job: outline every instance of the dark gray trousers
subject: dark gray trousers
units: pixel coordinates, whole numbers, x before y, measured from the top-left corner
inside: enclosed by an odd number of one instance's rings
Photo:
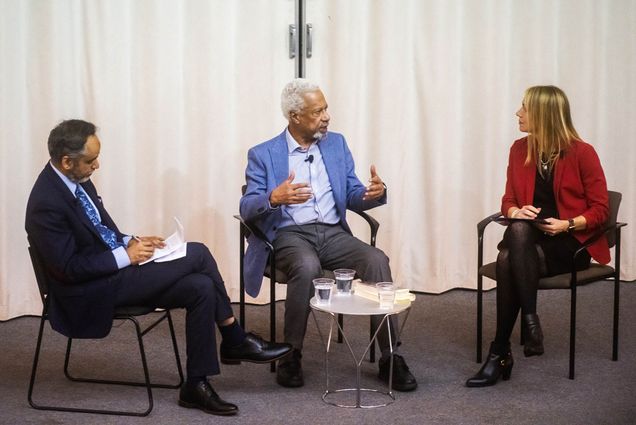
[[[287,288],[287,296],[285,304],[284,341],[291,344],[297,349],[302,350],[303,343],[310,311],[309,302],[314,293],[312,279],[322,276],[322,269],[333,270],[339,268],[347,268],[356,270],[356,276],[364,281],[382,282],[392,280],[388,257],[379,249],[366,244],[345,231],[340,225],[316,224],[308,224],[299,226],[290,226],[279,229],[274,244],[276,252],[276,267],[288,275]],[[384,325],[378,334],[378,343],[384,355],[388,354],[389,342],[387,328]],[[391,332],[394,346],[396,345],[395,330],[397,326],[396,320],[393,316]],[[372,328],[376,329],[383,316],[372,316]]]

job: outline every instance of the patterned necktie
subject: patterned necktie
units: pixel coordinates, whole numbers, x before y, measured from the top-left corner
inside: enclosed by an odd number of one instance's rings
[[[75,194],[88,217],[97,230],[103,240],[112,250],[124,245],[118,242],[115,232],[101,223],[95,208],[88,198],[84,191],[80,189],[79,183],[76,187]]]

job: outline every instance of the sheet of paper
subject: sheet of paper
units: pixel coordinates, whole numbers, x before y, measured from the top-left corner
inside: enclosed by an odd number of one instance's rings
[[[155,249],[152,257],[139,265],[142,265],[152,261],[160,262],[171,261],[185,256],[187,251],[187,244],[185,240],[184,228],[178,219],[174,217],[176,225],[176,229],[174,233],[165,239],[165,247],[160,249]]]
[[[187,243],[184,243],[174,251],[173,252],[162,257],[158,258],[155,259],[155,262],[166,262],[174,260],[180,258],[185,257],[187,252]]]

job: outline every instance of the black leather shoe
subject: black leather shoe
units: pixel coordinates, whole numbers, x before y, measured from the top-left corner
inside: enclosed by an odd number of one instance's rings
[[[483,387],[496,384],[500,376],[503,380],[507,380],[511,377],[511,372],[514,362],[510,349],[505,350],[505,354],[500,354],[496,353],[491,343],[491,346],[488,358],[476,375],[466,381],[466,387]]]
[[[279,361],[277,369],[277,375],[276,380],[278,384],[284,387],[294,388],[303,386],[304,382],[301,361],[302,355],[300,350],[294,349],[290,355]]]
[[[238,407],[221,399],[211,386],[207,380],[199,382],[195,387],[188,387],[187,384],[183,384],[180,390],[178,404],[183,407],[190,408],[196,408],[210,414],[226,416],[238,414]]]
[[[411,373],[403,357],[394,353],[393,358],[393,365],[392,388],[398,391],[411,391],[416,389],[418,384],[415,378]],[[390,362],[390,357],[388,357],[379,359],[379,372],[378,377],[388,385],[389,380]]]
[[[524,341],[524,355],[528,357],[536,355],[541,355],[544,353],[543,338],[543,334],[537,313],[533,314],[527,314],[523,316],[523,324],[525,328]]]
[[[247,333],[244,341],[236,347],[228,347],[221,344],[220,351],[221,362],[225,364],[238,364],[242,361],[257,363],[266,363],[274,361],[281,358],[290,352],[292,348],[290,344],[270,342],[264,340],[258,335],[251,333]]]

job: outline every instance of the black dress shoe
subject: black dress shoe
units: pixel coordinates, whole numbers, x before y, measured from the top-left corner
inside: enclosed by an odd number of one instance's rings
[[[183,407],[200,409],[207,413],[226,416],[230,415],[234,415],[238,413],[238,407],[221,399],[211,386],[207,380],[203,380],[193,387],[183,384],[180,391],[178,404]]]
[[[301,350],[294,349],[290,355],[279,361],[277,369],[277,375],[276,380],[278,384],[284,387],[289,387],[291,388],[300,387],[304,385],[303,373],[300,359],[302,358]]]
[[[494,349],[492,343],[488,357],[488,358],[476,375],[466,381],[466,387],[483,387],[496,384],[500,376],[503,380],[507,380],[510,378],[511,372],[514,362],[510,349],[504,350],[504,354],[500,354]]]
[[[243,361],[258,363],[267,363],[281,358],[291,351],[291,344],[270,342],[264,340],[259,336],[252,333],[247,333],[244,341],[236,347],[228,347],[221,344],[220,351],[221,362],[225,364],[238,364]]]
[[[536,355],[541,355],[544,353],[543,338],[543,334],[537,313],[533,314],[527,314],[523,316],[523,326],[525,327],[524,342],[524,355],[528,357]]]
[[[410,373],[409,368],[401,355],[393,354],[393,360],[392,389],[399,391],[411,391],[417,388],[417,382],[414,376]],[[379,362],[379,372],[378,377],[388,384],[389,380],[390,362],[390,357],[383,358],[382,357]]]

